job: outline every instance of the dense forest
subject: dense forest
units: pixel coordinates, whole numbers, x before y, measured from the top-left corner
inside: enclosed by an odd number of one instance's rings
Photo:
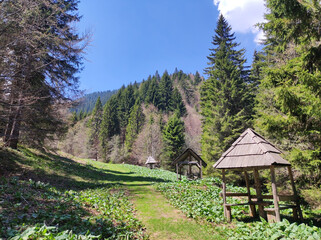
[[[129,162],[137,164],[143,164],[146,160],[148,156],[152,156],[160,160],[161,164],[164,168],[172,168],[170,160],[174,158],[186,147],[191,147],[200,150],[199,142],[201,130],[201,125],[199,109],[199,88],[204,79],[200,75],[197,71],[195,74],[187,74],[180,70],[175,69],[174,74],[169,74],[166,70],[161,77],[158,72],[139,83],[134,83],[120,89],[104,104],[98,96],[95,106],[93,110],[89,116],[75,119],[74,114],[71,119],[72,128],[70,128],[65,140],[59,144],[64,151],[74,155],[115,163],[124,162]]]
[[[95,106],[96,100],[97,102],[98,96],[101,100],[101,103],[104,105],[109,99],[111,96],[117,92],[117,90],[106,90],[108,91],[95,92],[87,94],[86,94],[75,102],[76,106],[70,109],[71,112],[76,112],[77,115],[80,115],[81,111],[82,112],[87,115],[87,114],[92,112]]]

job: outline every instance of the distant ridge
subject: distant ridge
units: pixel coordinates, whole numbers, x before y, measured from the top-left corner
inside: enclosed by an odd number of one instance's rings
[[[80,101],[79,105],[71,109],[71,113],[72,112],[80,113],[81,111],[85,113],[91,113],[93,109],[98,98],[99,96],[103,105],[108,101],[110,97],[116,93],[117,93],[118,90],[108,90],[106,91],[101,91],[88,94],[85,95]]]

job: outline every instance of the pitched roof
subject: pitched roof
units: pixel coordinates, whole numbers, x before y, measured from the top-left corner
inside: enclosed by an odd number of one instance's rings
[[[280,156],[282,152],[269,142],[260,135],[253,130],[248,127],[232,145],[213,166],[214,168],[221,169],[243,168],[250,167],[267,167],[273,165],[289,165],[291,164]]]
[[[207,163],[194,151],[190,148],[187,148],[183,153],[174,160],[172,164],[174,165],[175,164],[179,162],[183,161],[190,155],[194,157],[194,159],[195,159],[199,162],[201,161],[202,162],[202,166],[205,167],[207,166]]]
[[[150,155],[147,159],[146,163],[144,164],[150,164],[157,163],[157,161],[151,156]]]

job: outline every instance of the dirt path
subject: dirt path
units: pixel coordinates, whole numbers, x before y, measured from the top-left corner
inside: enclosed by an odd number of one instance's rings
[[[202,224],[198,224],[195,220],[187,218],[181,211],[176,209],[167,202],[166,198],[158,192],[151,186],[131,186],[129,189],[133,195],[133,199],[138,217],[146,227],[151,239],[159,240],[161,239],[168,240],[179,239],[190,240],[195,239],[199,240],[216,239],[222,239],[222,237],[217,235],[213,232],[213,228]]]

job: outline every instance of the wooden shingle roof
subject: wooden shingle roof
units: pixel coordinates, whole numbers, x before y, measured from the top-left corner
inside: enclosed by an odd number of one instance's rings
[[[174,160],[172,164],[174,165],[175,164],[181,162],[185,162],[185,161],[189,155],[194,156],[192,157],[198,161],[198,162],[202,162],[202,166],[205,167],[207,166],[207,163],[194,151],[190,148],[187,148],[183,153]]]
[[[149,156],[145,164],[147,165],[148,164],[152,164],[159,163],[151,156]]]
[[[267,167],[273,165],[289,165],[291,164],[280,156],[281,151],[253,130],[249,128],[244,132],[240,136],[225,153],[223,153],[222,157],[215,163],[213,167],[219,169],[233,169],[237,168],[260,167]]]

